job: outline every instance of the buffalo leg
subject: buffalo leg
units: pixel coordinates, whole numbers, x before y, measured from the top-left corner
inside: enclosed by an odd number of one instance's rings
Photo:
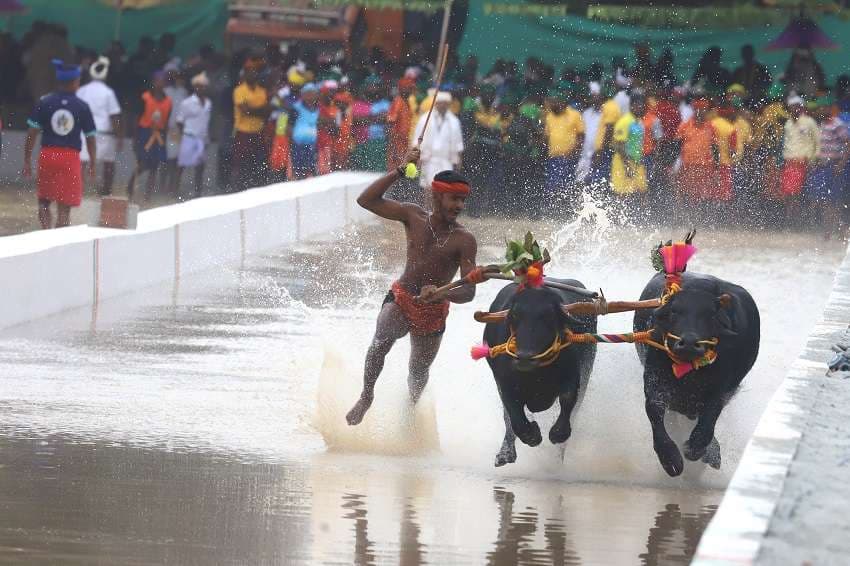
[[[680,451],[667,432],[664,423],[664,417],[666,410],[666,406],[664,402],[658,398],[648,397],[645,404],[645,409],[652,428],[653,438],[653,447],[665,472],[672,477],[678,476],[682,473],[684,464]]]
[[[517,457],[515,445],[516,436],[514,433],[511,423],[509,414],[507,410],[503,408],[503,413],[505,428],[505,434],[502,445],[496,456],[495,463],[496,468],[506,464],[515,462]]]
[[[539,426],[536,422],[529,421],[525,413],[523,403],[511,399],[507,399],[503,396],[502,401],[509,418],[511,427],[515,435],[524,443],[530,446],[538,446],[542,441],[542,437]]]
[[[576,404],[578,396],[575,389],[563,393],[559,396],[559,400],[561,411],[559,416],[549,432],[549,439],[554,444],[559,444],[565,442],[571,435],[571,425],[570,423],[571,413]]]
[[[690,435],[684,446],[684,454],[686,458],[692,461],[700,460],[704,455],[709,444],[714,437],[715,425],[723,407],[723,403],[722,399],[717,398],[708,400],[699,415],[697,423]]]
[[[709,444],[702,458],[702,462],[703,462],[715,469],[720,469],[721,465],[721,455],[719,442],[717,440],[715,436]]]

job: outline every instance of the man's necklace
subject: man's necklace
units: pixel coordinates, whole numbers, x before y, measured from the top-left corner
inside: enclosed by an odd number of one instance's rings
[[[431,220],[432,215],[428,215],[428,225],[433,236],[436,246],[442,249],[447,243],[456,228],[453,225],[450,229],[449,232],[441,244],[436,232],[433,227]]]

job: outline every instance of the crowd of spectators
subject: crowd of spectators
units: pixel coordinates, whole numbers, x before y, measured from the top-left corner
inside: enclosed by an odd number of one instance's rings
[[[673,51],[667,50],[655,58],[646,45],[637,45],[629,62],[625,57],[579,69],[568,64],[558,69],[532,57],[523,63],[500,59],[487,71],[480,69],[476,57],[451,58],[440,93],[433,90],[434,67],[422,46],[414,46],[402,61],[391,61],[377,48],[354,59],[318,56],[309,49],[242,51],[227,58],[208,47],[186,61],[174,56],[176,37],[167,33],[157,39],[144,38],[130,57],[116,41],[104,55],[112,62],[107,83],[116,91],[132,132],[149,113],[147,98],[170,101],[162,130],[164,174],[148,176],[173,187],[181,127],[176,110],[191,95],[192,79],[203,73],[212,104],[213,137],[219,144],[216,183],[220,192],[243,190],[272,181],[298,179],[344,169],[380,171],[396,167],[409,146],[418,142],[428,109],[436,108],[423,140],[421,186],[427,188],[435,172],[449,167],[464,172],[476,189],[467,205],[471,215],[556,213],[569,216],[580,204],[584,191],[618,202],[635,214],[665,218],[684,214],[688,221],[799,224],[803,206],[811,219],[830,234],[841,232],[848,189],[848,129],[850,122],[850,79],[842,75],[830,89],[811,50],[794,50],[787,68],[775,76],[757,60],[752,46],[743,46],[740,67],[726,69],[720,48],[707,49],[690,78],[676,76]],[[49,37],[50,49],[27,37],[10,52],[22,55],[19,75],[33,97],[44,91],[32,62],[43,51],[53,57],[63,34],[38,28]],[[76,56],[85,69],[99,54],[77,47]],[[6,80],[1,96],[19,96],[10,85]],[[13,67],[6,54],[0,64]],[[423,192],[409,191],[410,199]]]

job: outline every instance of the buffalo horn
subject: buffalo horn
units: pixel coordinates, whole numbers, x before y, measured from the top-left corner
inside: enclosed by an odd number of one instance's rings
[[[509,312],[507,309],[503,311],[493,312],[479,311],[475,312],[474,317],[477,322],[486,324],[495,323],[500,323],[505,321]]]

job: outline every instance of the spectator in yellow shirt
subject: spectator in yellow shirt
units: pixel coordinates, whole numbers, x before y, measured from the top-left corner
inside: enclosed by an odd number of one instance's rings
[[[717,182],[713,200],[730,201],[733,196],[732,167],[733,157],[737,147],[737,143],[735,127],[732,122],[735,114],[730,106],[723,106],[717,109],[717,115],[710,122],[715,132],[715,137],[718,150]]]
[[[612,144],[613,140],[614,126],[621,117],[621,111],[619,106],[613,99],[609,99],[602,105],[600,121],[596,135],[595,150],[591,164],[591,168],[588,180],[592,185],[603,184],[607,185],[610,179],[612,161],[614,152]]]
[[[264,141],[263,132],[270,110],[269,97],[265,88],[259,84],[259,74],[264,64],[261,58],[248,58],[243,67],[243,81],[233,92],[234,114],[234,137],[233,141],[232,186],[238,191],[264,184],[266,178],[268,149]]]
[[[562,90],[554,90],[549,93],[548,110],[544,122],[545,139],[547,144],[548,154],[545,166],[545,193],[549,198],[556,197],[560,194],[571,190],[575,185],[575,174],[584,141],[585,131],[585,125],[580,113],[574,109],[568,106],[568,94]],[[573,206],[574,194],[568,194],[569,206]]]

